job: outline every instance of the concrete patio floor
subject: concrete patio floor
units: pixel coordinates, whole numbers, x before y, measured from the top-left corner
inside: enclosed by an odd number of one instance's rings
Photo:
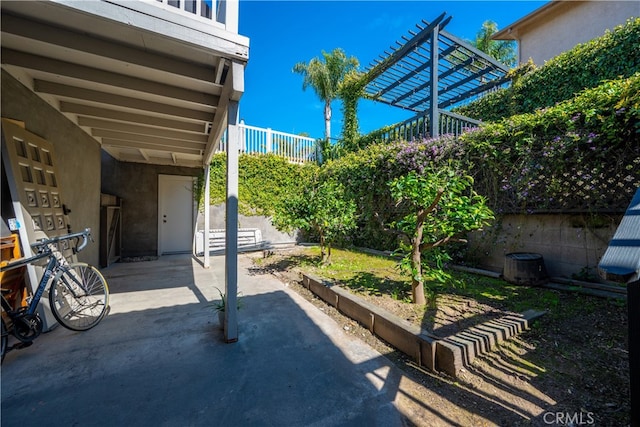
[[[224,257],[212,257],[212,268],[204,269],[199,260],[189,255],[172,255],[153,261],[115,264],[102,270],[111,289],[111,312],[98,326],[88,332],[74,332],[58,327],[38,338],[31,347],[8,353],[1,369],[1,422],[3,427],[14,426],[324,426],[347,425],[360,426],[447,425],[447,417],[416,399],[413,392],[420,386],[409,380],[383,356],[362,342],[346,335],[334,321],[273,276],[252,271],[250,258],[243,254],[239,258],[239,288],[243,296],[243,306],[239,313],[239,341],[226,344],[209,302],[219,297],[216,288],[224,289]]]

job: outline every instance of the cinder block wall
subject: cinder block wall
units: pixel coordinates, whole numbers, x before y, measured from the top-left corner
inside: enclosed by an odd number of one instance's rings
[[[575,275],[582,278],[587,271],[593,275],[598,264],[616,230],[622,215],[591,215],[587,214],[565,215],[548,214],[540,215],[523,215],[505,215],[492,226],[480,232],[475,232],[470,235],[467,256],[469,262],[483,268],[498,272],[503,270],[505,255],[512,252],[529,252],[543,254],[546,268],[550,276],[570,278]]]
[[[91,227],[96,241],[78,255],[78,259],[95,265],[99,264],[99,246],[98,242],[100,219],[100,146],[96,141],[59,112],[35,94],[3,69],[1,79],[1,105],[2,117],[24,122],[26,130],[45,139],[54,145],[58,172],[58,179],[63,202],[71,211],[68,217],[73,232],[80,231],[87,227]]]
[[[180,167],[165,165],[153,165],[138,163],[122,162],[115,159],[103,151],[102,156],[102,192],[120,197],[122,201],[122,257],[156,256],[158,249],[158,176],[163,175],[200,176],[203,170],[198,168]]]

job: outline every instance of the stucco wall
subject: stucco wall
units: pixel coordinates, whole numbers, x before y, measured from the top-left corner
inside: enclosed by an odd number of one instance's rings
[[[3,70],[1,80],[1,101],[2,117],[14,119],[24,122],[26,130],[47,140],[54,145],[58,169],[58,177],[63,203],[70,208],[69,222],[74,232],[88,227],[92,228],[95,241],[78,255],[79,260],[98,265],[99,260],[100,192],[100,147],[97,142],[63,115],[32,92],[20,82]]]
[[[559,5],[534,21],[518,29],[519,49],[519,59],[521,63],[526,62],[531,57],[536,65],[541,66],[544,62],[577,45],[603,35],[607,29],[611,30],[616,26],[623,24],[631,17],[640,17],[640,4],[634,1],[570,1]]]
[[[494,271],[503,271],[505,254],[513,252],[530,252],[542,254],[549,274],[553,277],[564,277],[581,276],[586,273],[596,276],[596,268],[619,224],[622,216],[588,215],[507,215],[498,220],[493,226],[482,231],[473,233],[469,239],[468,257],[471,262],[481,267]]]
[[[103,151],[102,158],[102,192],[120,197],[122,201],[122,257],[156,256],[158,249],[158,175],[200,176],[203,170],[198,168],[179,167],[123,162],[117,160]]]

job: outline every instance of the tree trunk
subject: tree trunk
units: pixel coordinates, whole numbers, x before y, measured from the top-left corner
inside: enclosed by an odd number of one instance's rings
[[[328,265],[331,264],[331,244],[330,241],[327,245],[327,256],[324,262],[323,263],[324,265]]]
[[[324,264],[325,264],[327,257],[326,249],[325,244],[325,239],[323,234],[321,232],[320,234],[320,241],[321,259],[321,263]]]
[[[411,260],[413,277],[412,278],[412,295],[414,304],[421,305],[427,304],[426,303],[424,288],[424,281],[422,277],[421,258],[421,249],[420,249],[422,240],[424,223],[424,210],[419,210],[417,217],[416,229],[414,237],[412,241],[412,256]]]
[[[331,133],[331,122],[332,112],[331,108],[330,101],[326,101],[325,104],[324,112],[325,124],[325,137],[328,143],[330,141]]]

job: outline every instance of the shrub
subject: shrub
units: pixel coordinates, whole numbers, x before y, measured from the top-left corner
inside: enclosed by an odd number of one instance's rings
[[[259,155],[250,155],[244,154],[239,157],[239,212],[246,215],[259,215],[272,216],[284,197],[288,196],[292,188],[299,188],[299,184],[307,175],[312,174],[317,167],[312,164],[301,165],[292,163],[285,158],[273,154]],[[219,153],[214,156],[211,163],[210,178],[210,195],[212,204],[224,203],[226,198],[226,153]]]
[[[321,262],[328,265],[331,261],[331,247],[339,239],[344,236],[355,227],[355,204],[345,194],[343,185],[333,179],[321,179],[314,174],[294,187],[289,187],[287,197],[283,198],[276,209],[272,222],[280,230],[288,232],[300,230],[317,235],[319,239],[321,252]]]

